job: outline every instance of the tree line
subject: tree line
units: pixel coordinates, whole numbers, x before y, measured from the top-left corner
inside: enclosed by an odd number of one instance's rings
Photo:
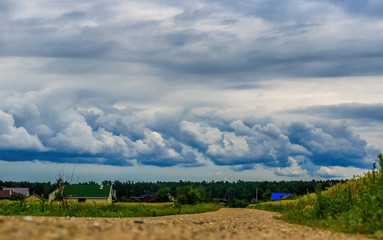
[[[314,192],[316,187],[319,186],[323,189],[340,182],[344,182],[344,180],[323,180],[301,181],[243,181],[239,180],[234,182],[223,181],[199,182],[186,181],[170,182],[144,182],[124,181],[126,182],[105,180],[101,183],[105,185],[111,184],[116,191],[117,197],[116,201],[129,201],[130,197],[143,195],[148,192],[158,195],[160,197],[169,194],[177,197],[183,199],[189,194],[194,194],[198,202],[218,202],[224,200],[238,199],[250,202],[256,199],[264,201],[269,201],[271,197],[271,192],[282,193],[290,193],[294,196],[298,196]],[[46,197],[57,188],[57,183],[47,182],[28,182],[0,181],[0,187],[18,187],[29,188],[30,194],[44,195]],[[98,185],[95,181],[90,181],[76,184],[81,184]]]

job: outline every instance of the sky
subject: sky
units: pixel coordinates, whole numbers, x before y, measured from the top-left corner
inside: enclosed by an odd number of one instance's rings
[[[213,181],[309,180],[313,179],[348,178],[365,173],[372,167],[383,147],[383,2],[379,0],[252,0],[237,1],[215,0],[169,1],[137,0],[43,0],[27,1],[1,0],[0,5],[0,180],[27,181],[54,181],[60,173],[69,176],[73,173],[76,181],[128,180],[139,181]]]

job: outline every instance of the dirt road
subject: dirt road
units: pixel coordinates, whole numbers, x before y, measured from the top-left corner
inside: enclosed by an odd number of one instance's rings
[[[36,239],[41,240],[50,239],[55,240],[92,239],[122,239],[126,240],[133,239],[156,239],[160,240],[165,239],[183,240],[190,239],[202,240],[219,239],[292,239],[297,240],[302,239],[345,239],[352,240],[361,238],[315,229],[308,227],[290,224],[274,219],[279,214],[264,211],[248,209],[222,209],[216,212],[199,214],[170,216],[151,218],[129,218],[125,219],[111,218],[80,218],[58,217],[0,217],[0,239],[5,240],[26,239],[31,240]]]

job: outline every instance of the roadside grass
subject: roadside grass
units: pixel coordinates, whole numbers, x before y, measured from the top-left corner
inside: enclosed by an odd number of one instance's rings
[[[295,200],[284,200],[276,202],[268,202],[257,204],[250,204],[248,208],[258,209],[279,212],[283,214],[282,219],[287,221],[335,231],[353,234],[363,234],[370,237],[383,238],[383,156],[379,153],[378,157],[379,168],[376,168],[376,164],[374,163],[372,170],[361,177],[351,179],[343,183],[337,184],[328,188],[324,191],[320,191],[320,186],[318,186],[315,193],[309,194],[301,197]]]
[[[180,214],[187,214],[200,213],[212,211],[215,211],[221,208],[222,206],[215,204],[178,205],[173,203],[116,203],[112,204],[102,203],[69,203],[66,207],[60,202],[53,202],[49,203],[41,201],[41,203],[20,201],[15,202],[7,201],[0,201],[0,215],[20,215],[24,216],[28,215],[35,216],[60,216],[83,217],[133,217],[150,217],[171,215]]]

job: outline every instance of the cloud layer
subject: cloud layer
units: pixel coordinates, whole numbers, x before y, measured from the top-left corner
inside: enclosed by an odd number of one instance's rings
[[[276,169],[276,175],[297,176],[308,172],[312,174],[319,169],[322,173],[326,167],[346,167],[369,168],[371,164],[371,156],[379,151],[369,146],[367,142],[351,131],[345,124],[328,121],[307,122],[303,121],[260,123],[266,121],[253,119],[254,124],[245,124],[242,120],[223,118],[218,115],[209,117],[183,110],[169,110],[165,113],[148,108],[134,109],[124,109],[96,106],[86,108],[77,106],[79,96],[51,89],[45,89],[7,97],[1,106],[0,119],[1,127],[0,137],[2,141],[1,152],[2,160],[15,161],[41,160],[55,162],[66,162],[89,163],[123,166],[139,164],[166,167],[172,166],[195,167],[203,166],[210,162],[216,165],[229,166],[237,172],[263,166]]]
[[[32,3],[8,1],[3,1],[1,8],[3,25],[0,54],[4,56],[47,57],[56,59],[45,66],[46,71],[66,74],[95,72],[101,69],[108,72],[110,61],[136,63],[156,68],[169,73],[206,75],[241,74],[244,79],[249,76],[266,77],[314,77],[375,75],[383,73],[381,66],[383,51],[381,44],[382,16],[378,14],[382,4],[374,0],[362,1],[322,1],[296,0],[287,2],[258,0],[235,3],[227,1],[198,1],[191,3],[184,3],[144,1],[110,1],[52,2],[45,0],[39,0]],[[76,64],[68,59],[80,60]]]

